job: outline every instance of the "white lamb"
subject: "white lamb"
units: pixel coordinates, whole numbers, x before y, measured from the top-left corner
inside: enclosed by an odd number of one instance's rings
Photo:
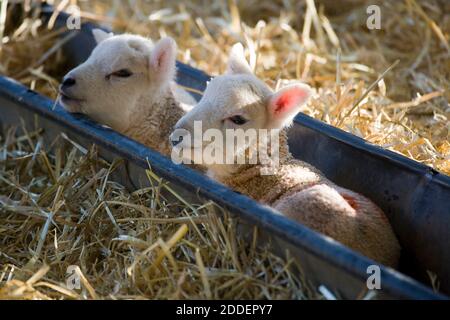
[[[320,171],[308,164],[293,158],[288,151],[286,141],[282,139],[280,149],[280,165],[272,168],[274,175],[261,175],[261,168],[268,165],[260,162],[256,164],[216,164],[206,165],[209,175],[235,190],[263,203],[271,206],[286,216],[296,220],[311,228],[331,237],[369,257],[388,266],[397,266],[400,254],[400,245],[383,211],[367,198],[357,193],[338,186],[323,176]],[[170,136],[175,150],[185,148],[195,151],[191,146],[196,142],[189,140],[193,136],[194,121],[202,121],[202,132],[211,129],[219,129],[226,138],[226,129],[282,129],[290,124],[302,105],[307,101],[311,93],[310,88],[303,84],[290,85],[274,93],[266,84],[253,75],[245,59],[242,46],[236,44],[231,54],[227,74],[216,77],[209,84],[200,102],[175,125],[176,131]],[[241,153],[246,152],[250,153],[256,150],[257,140],[236,146]],[[208,143],[203,143],[197,148],[204,151]]]
[[[174,85],[174,80],[176,72],[176,44],[174,40],[168,37],[162,39],[155,44],[149,39],[136,35],[114,35],[95,28],[93,33],[98,45],[93,51],[87,61],[71,71],[65,76],[60,88],[60,96],[59,100],[63,107],[70,112],[86,114],[94,120],[157,150],[166,156],[170,154],[170,145],[168,137],[175,124],[196,101],[186,92]]]

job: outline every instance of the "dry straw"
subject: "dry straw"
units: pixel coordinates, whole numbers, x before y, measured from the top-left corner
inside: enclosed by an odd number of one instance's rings
[[[123,1],[116,0],[74,1],[51,1],[60,12],[72,4],[81,6],[81,16],[120,32],[133,32],[154,38],[169,35],[175,38],[179,46],[179,59],[212,74],[224,72],[230,46],[239,40],[246,45],[248,57],[257,74],[268,82],[274,88],[293,80],[303,80],[317,89],[314,99],[302,112],[364,138],[369,141],[450,174],[450,45],[450,3],[444,0],[365,1],[361,0],[255,1],[209,1],[207,6],[204,1]],[[56,97],[56,88],[64,69],[64,61],[60,48],[67,39],[58,37],[63,30],[44,29],[35,9],[26,14],[0,14],[7,22],[1,48],[0,72],[14,77],[33,88],[52,97]],[[366,26],[368,4],[378,4],[381,9],[381,30],[369,30]],[[396,67],[385,73],[398,60]]]
[[[295,299],[320,298],[306,284],[306,280],[298,278],[300,268],[287,251],[284,259],[273,254],[268,246],[258,247],[258,229],[253,230],[253,242],[236,233],[236,221],[211,202],[200,204],[188,203],[167,184],[149,170],[150,187],[130,193],[110,179],[112,173],[121,165],[120,161],[110,164],[98,158],[94,148],[86,151],[62,136],[46,147],[36,131],[20,134],[12,128],[2,139],[0,167],[0,292],[0,299],[262,299]],[[70,275],[79,278],[81,290],[71,287]],[[174,196],[179,200],[168,201],[167,195]]]
[[[39,140],[39,133],[36,129],[22,136],[7,135],[2,138],[0,188],[0,225],[1,297],[40,298],[275,298],[286,297],[295,298],[316,297],[285,267],[294,263],[287,256],[282,259],[263,249],[249,248],[234,232],[234,222],[229,219],[219,219],[212,212],[213,204],[193,205],[182,201],[167,203],[160,192],[171,192],[149,172],[154,187],[130,194],[107,178],[119,163],[108,164],[96,158],[95,152],[79,149],[46,149]],[[189,1],[74,1],[62,0],[53,3],[61,12],[71,4],[80,5],[82,17],[121,32],[132,32],[156,38],[169,35],[177,40],[180,60],[213,74],[223,73],[229,49],[237,41],[244,43],[249,60],[257,75],[274,88],[294,80],[305,81],[317,90],[303,112],[450,175],[450,46],[450,2],[443,0],[368,1],[381,7],[381,30],[367,30],[367,0],[255,1]],[[65,61],[60,47],[69,39],[60,36],[63,31],[45,27],[31,1],[23,1],[24,11],[5,10],[7,1],[3,1],[0,10],[0,73],[10,76],[52,98],[56,97],[56,88],[65,70]],[[83,289],[82,293],[67,289],[62,283],[69,264],[78,264]]]

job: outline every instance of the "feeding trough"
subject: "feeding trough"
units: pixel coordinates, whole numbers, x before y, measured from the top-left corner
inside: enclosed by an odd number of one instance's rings
[[[370,144],[361,139],[303,115],[298,115],[289,133],[289,145],[294,156],[315,166],[334,182],[363,194],[370,198],[385,211],[403,248],[400,272],[381,266],[381,298],[437,299],[445,297],[435,293],[428,287],[427,270],[435,273],[440,281],[442,292],[450,293],[450,178],[412,160]],[[20,123],[21,119],[31,125],[38,117],[40,126],[44,129],[43,137],[49,141],[62,132],[82,146],[98,145],[100,155],[109,161],[118,157],[126,159],[126,170],[116,177],[118,181],[131,188],[138,188],[148,184],[144,169],[150,164],[155,172],[188,196],[212,200],[240,217],[244,225],[257,225],[265,236],[273,238],[280,248],[288,248],[300,262],[303,270],[314,284],[323,284],[349,298],[355,298],[366,289],[367,269],[374,262],[335,242],[295,222],[274,214],[271,209],[235,192],[188,168],[175,165],[170,160],[134,141],[92,122],[85,117],[70,115],[57,105],[54,109],[54,102],[32,91],[12,80],[1,77],[0,85],[1,128]],[[65,45],[64,51],[73,67],[86,59],[95,45],[91,30],[95,25],[88,23]],[[178,67],[178,83],[202,92],[209,77],[205,73],[180,63]],[[61,25],[65,23],[67,16],[60,14],[56,23]],[[51,15],[51,7],[47,7],[43,14]]]

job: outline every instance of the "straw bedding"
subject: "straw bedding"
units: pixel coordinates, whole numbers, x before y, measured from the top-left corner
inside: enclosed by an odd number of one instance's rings
[[[256,248],[242,240],[235,232],[235,221],[229,218],[219,219],[212,204],[195,205],[184,202],[167,203],[159,191],[166,185],[158,183],[152,188],[130,194],[108,177],[116,164],[109,164],[96,157],[95,150],[80,150],[75,147],[59,148],[40,144],[38,131],[15,135],[12,131],[1,138],[0,167],[0,298],[295,298],[321,298],[308,288],[306,280],[297,279],[287,266],[296,265],[288,256],[277,257],[266,248]],[[176,1],[63,1],[52,1],[60,11],[70,4],[80,5],[82,17],[110,27],[118,32],[132,32],[156,38],[167,35],[174,37],[180,49],[178,59],[212,74],[224,72],[229,48],[237,41],[244,43],[249,60],[256,73],[274,88],[294,80],[304,81],[316,89],[313,99],[302,111],[307,114],[450,175],[450,45],[450,2],[442,0],[368,1],[381,7],[381,30],[369,30],[365,27],[367,0],[332,1],[328,0],[284,1],[195,1],[183,3]],[[6,5],[0,9],[0,73],[13,77],[47,96],[55,98],[59,81],[67,69],[60,47],[67,39],[59,37],[63,30],[47,29],[30,5],[31,1],[23,1],[25,12],[5,11]],[[70,290],[65,286],[66,268],[72,264],[79,265],[83,291]]]
[[[236,221],[211,202],[200,204],[189,203],[149,170],[148,174],[150,187],[130,193],[122,186],[112,181],[110,176],[122,164],[119,160],[110,164],[97,157],[95,148],[85,150],[62,135],[49,146],[44,145],[37,130],[20,134],[12,128],[2,140],[0,167],[2,171],[0,178],[0,299],[207,299],[299,299],[319,297],[306,284],[306,280],[297,278],[299,265],[287,254],[280,258],[269,251],[269,246],[257,247],[258,233],[255,227],[249,241],[236,234]],[[82,290],[69,287],[71,271],[79,277]],[[171,202],[165,198],[171,194]]]

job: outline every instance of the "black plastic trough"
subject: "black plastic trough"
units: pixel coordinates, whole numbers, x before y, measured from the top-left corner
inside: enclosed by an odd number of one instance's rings
[[[433,292],[428,286],[426,271],[430,270],[439,276],[442,292],[450,293],[450,178],[412,160],[369,144],[361,139],[303,115],[298,115],[289,133],[290,148],[295,156],[318,167],[333,181],[367,195],[383,208],[391,222],[404,250],[400,272],[381,266],[381,289],[378,296],[382,298],[433,299],[447,298]],[[265,238],[271,237],[280,248],[289,248],[293,255],[297,257],[307,278],[315,285],[323,284],[347,298],[355,298],[366,290],[367,267],[375,263],[340,244],[282,216],[275,215],[271,209],[233,191],[186,167],[174,165],[171,160],[148,148],[113,131],[98,125],[84,117],[68,114],[58,106],[52,111],[54,102],[30,90],[11,79],[0,77],[0,129],[13,124],[19,124],[21,119],[32,126],[38,117],[40,127],[45,129],[44,139],[51,142],[57,134],[64,132],[75,141],[84,146],[96,144],[102,157],[109,160],[119,157],[126,160],[126,169],[117,179],[131,188],[144,186],[148,183],[143,168],[147,168],[149,162],[156,173],[171,182],[175,187],[194,198],[211,199],[240,217],[244,225],[258,225]],[[78,34],[63,48],[74,66],[87,58],[95,44],[90,31],[95,26],[87,22]],[[209,77],[204,73],[183,64],[178,64],[178,81],[183,85],[203,90]],[[61,15],[57,21],[61,24],[65,22],[65,16]],[[423,281],[426,285],[414,280],[411,276]]]

